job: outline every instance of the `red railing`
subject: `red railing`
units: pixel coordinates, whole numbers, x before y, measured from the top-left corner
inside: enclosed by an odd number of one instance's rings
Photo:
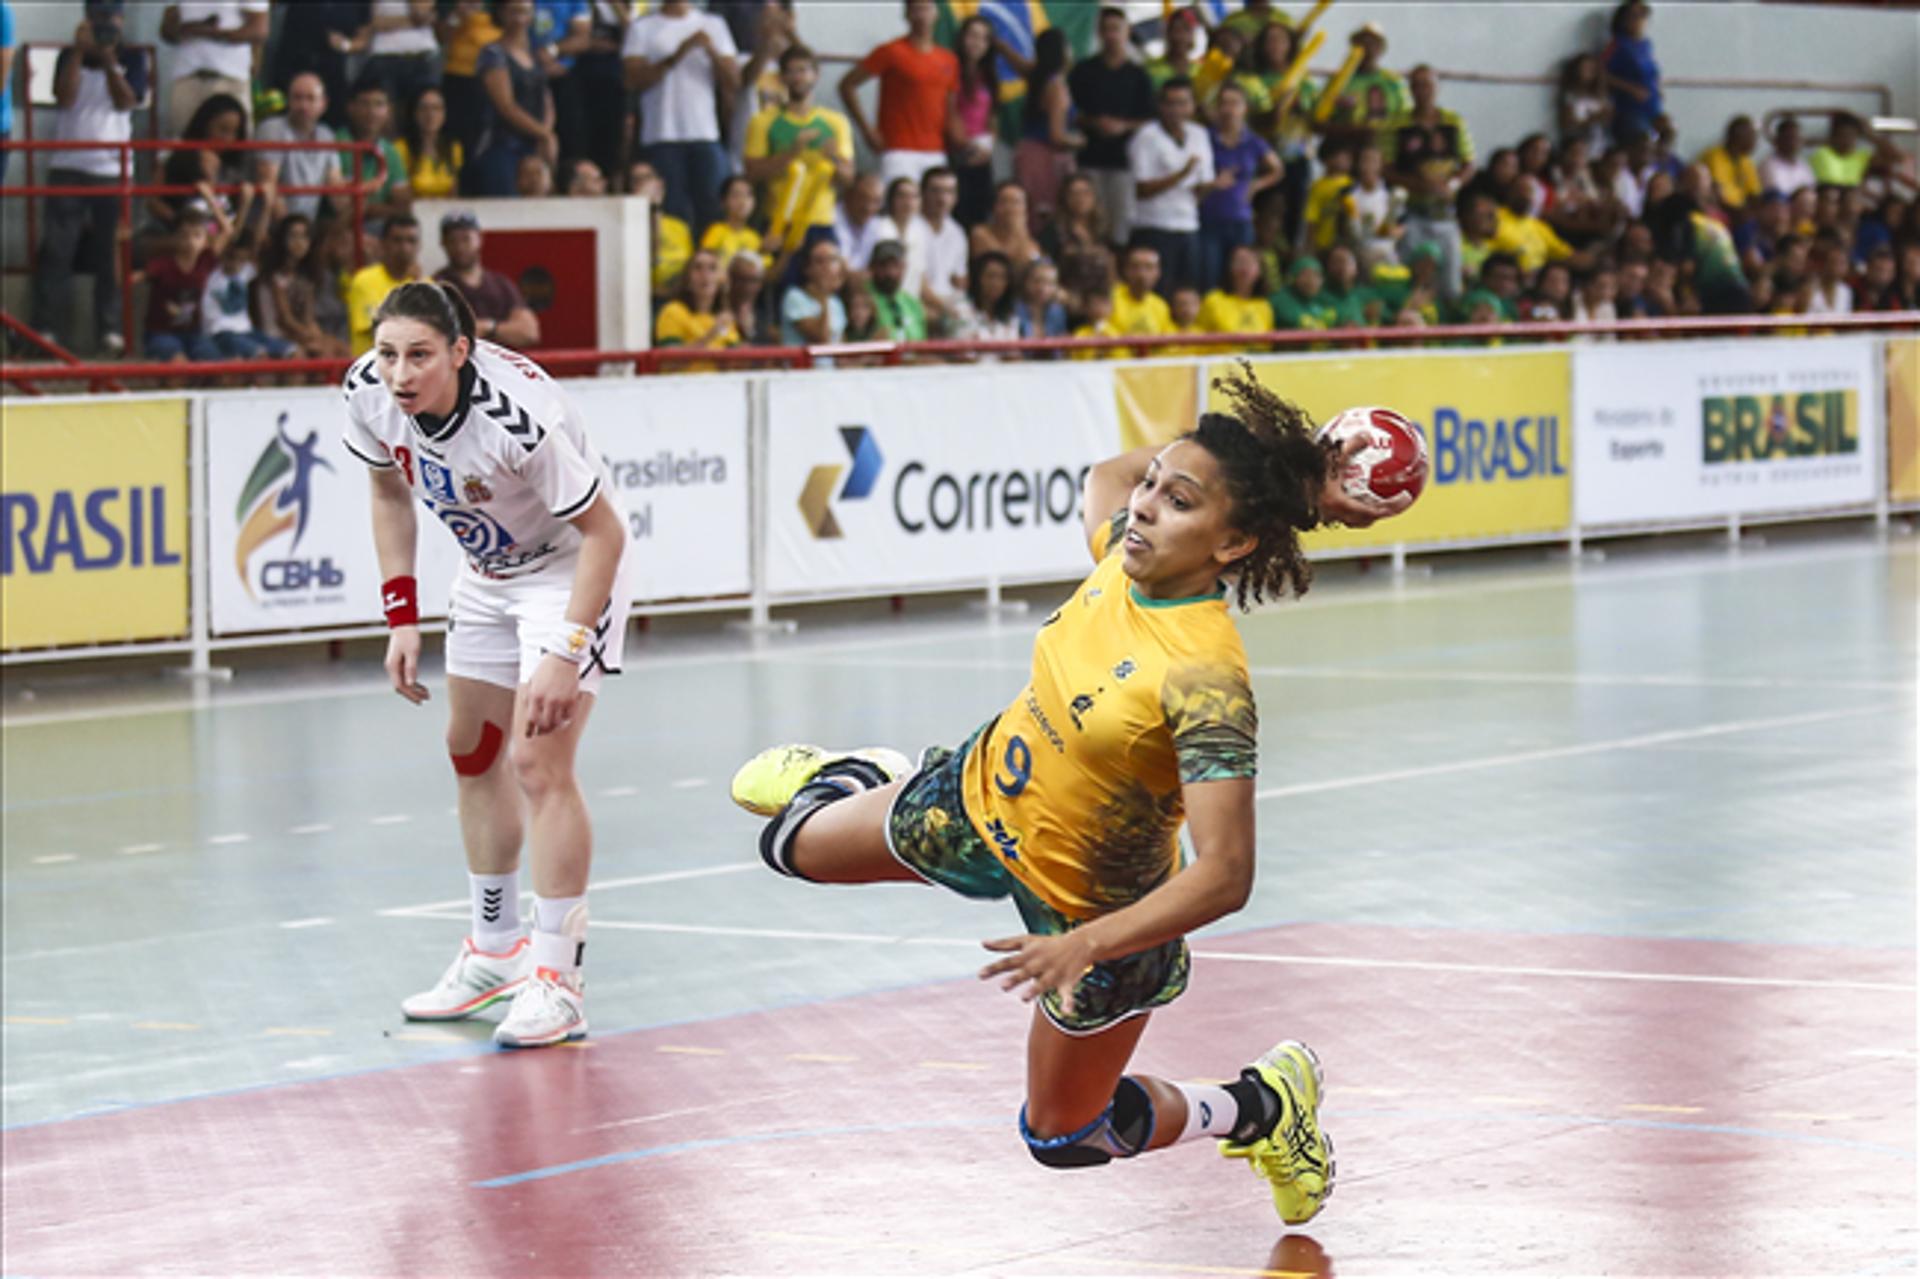
[[[1150,356],[1169,347],[1218,349],[1222,354],[1269,353],[1330,348],[1338,351],[1471,344],[1494,340],[1504,345],[1529,345],[1552,339],[1608,336],[1626,340],[1695,336],[1791,336],[1887,330],[1920,332],[1920,310],[1833,316],[1767,316],[1691,317],[1610,322],[1554,322],[1286,331],[1257,334],[1182,334],[1126,337],[847,343],[815,346],[745,347],[717,350],[677,347],[640,351],[554,350],[528,354],[556,376],[588,376],[611,370],[647,375],[678,371],[695,364],[724,368],[810,369],[827,360],[860,360],[895,366],[993,357],[1116,353],[1111,358]],[[133,381],[243,377],[255,385],[262,376],[318,374],[341,377],[351,360],[302,359],[189,363],[124,362],[0,367],[0,384],[32,391],[38,382]]]

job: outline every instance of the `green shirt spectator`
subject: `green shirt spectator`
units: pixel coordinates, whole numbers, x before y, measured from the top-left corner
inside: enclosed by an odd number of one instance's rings
[[[1310,255],[1304,255],[1294,261],[1289,270],[1288,285],[1270,298],[1277,328],[1322,330],[1340,327],[1343,321],[1341,306],[1323,291],[1323,271],[1320,262]]]
[[[1861,125],[1853,115],[1842,113],[1833,118],[1828,143],[1812,151],[1808,159],[1817,184],[1827,186],[1857,187],[1863,182],[1874,155],[1872,146],[1863,142]]]
[[[928,337],[927,317],[922,300],[903,287],[906,268],[906,250],[899,240],[883,240],[875,246],[869,260],[869,280],[865,286],[872,300],[878,322],[888,330],[894,340],[906,342],[926,341]]]

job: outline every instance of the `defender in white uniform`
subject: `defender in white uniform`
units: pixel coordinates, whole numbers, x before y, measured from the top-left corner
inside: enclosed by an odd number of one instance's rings
[[[346,446],[372,469],[375,531],[391,635],[387,664],[397,692],[417,704],[428,699],[417,678],[420,646],[414,565],[416,499],[460,543],[466,559],[453,588],[446,644],[450,716],[448,744],[456,772],[473,910],[471,932],[438,984],[401,1004],[412,1020],[454,1020],[512,1000],[494,1038],[504,1045],[529,1048],[581,1037],[587,1032],[581,975],[591,837],[585,805],[572,772],[576,747],[601,679],[619,671],[630,595],[624,572],[629,538],[600,454],[560,386],[525,356],[473,338],[473,316],[456,290],[417,282],[396,288],[375,314],[375,349],[352,366],[346,378]],[[523,828],[530,834],[535,900],[531,934],[521,934],[518,862]]]

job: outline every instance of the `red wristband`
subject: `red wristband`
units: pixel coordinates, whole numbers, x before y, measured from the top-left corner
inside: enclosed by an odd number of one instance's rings
[[[390,628],[418,624],[419,616],[416,579],[412,576],[398,576],[385,581],[382,588],[382,604],[387,624]]]

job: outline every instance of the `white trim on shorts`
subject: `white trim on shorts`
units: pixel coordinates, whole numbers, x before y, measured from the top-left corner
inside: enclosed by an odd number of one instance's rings
[[[572,593],[574,556],[525,577],[500,580],[483,578],[465,565],[457,572],[452,592],[444,652],[446,674],[514,690],[530,682],[543,656],[540,646],[564,617]],[[580,670],[581,691],[594,695],[606,675],[621,673],[631,596],[629,573],[633,557],[630,546],[616,573],[614,589],[596,624],[596,640]]]

